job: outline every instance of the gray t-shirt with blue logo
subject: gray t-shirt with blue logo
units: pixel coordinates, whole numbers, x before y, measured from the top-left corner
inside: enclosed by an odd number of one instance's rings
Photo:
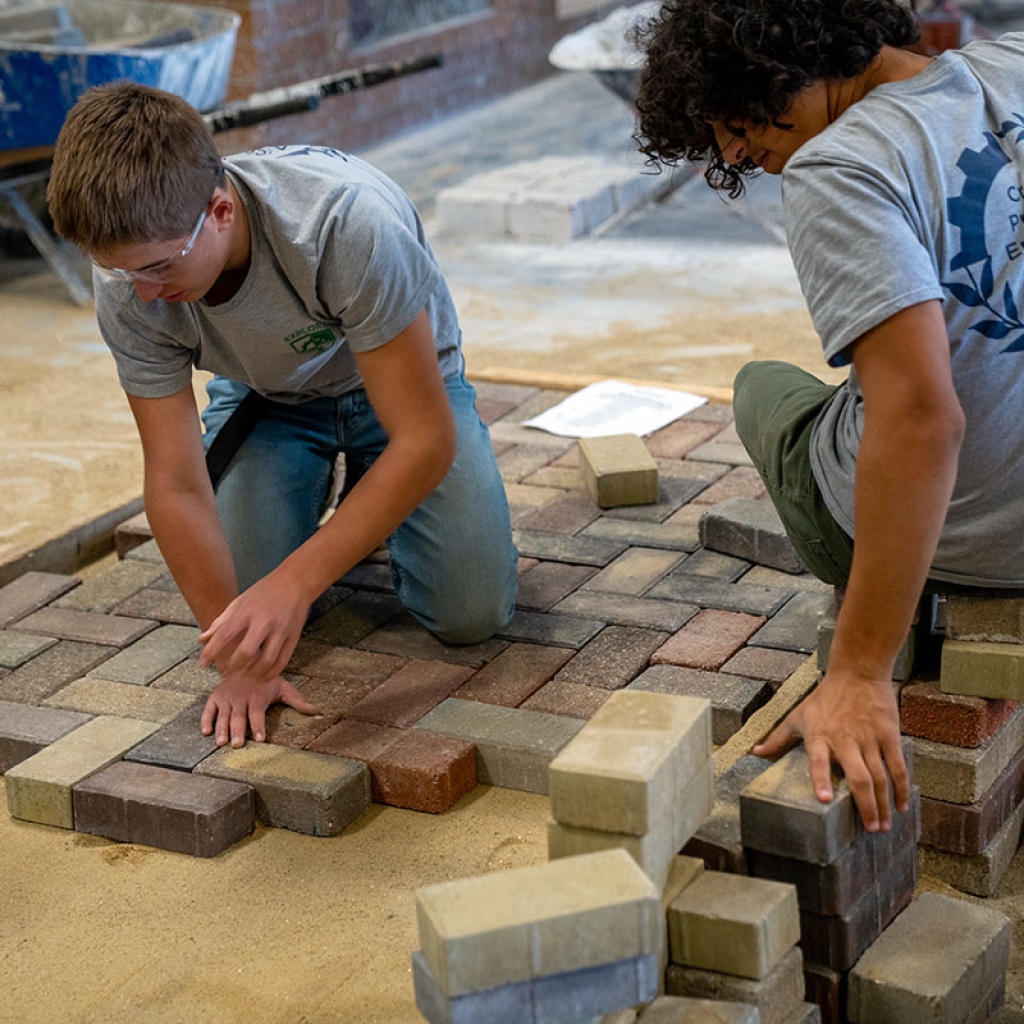
[[[256,150],[224,159],[225,168],[245,207],[251,231],[251,266],[239,291],[224,304],[142,302],[131,285],[95,273],[97,316],[103,337],[114,354],[123,388],[134,397],[166,397],[189,386],[193,366],[238,381],[274,400],[289,403],[339,395],[362,385],[352,353],[370,351],[392,340],[425,308],[430,319],[442,375],[448,377],[462,370],[461,336],[452,300],[412,202],[391,179],[359,159],[326,147],[294,146]]]
[[[790,158],[783,181],[789,240],[799,278],[829,364],[849,363],[849,346],[861,335],[901,310],[927,300],[940,299],[949,337],[953,380],[967,423],[953,496],[930,574],[935,579],[974,585],[1024,586],[1024,81],[1024,34],[1008,34],[999,40],[978,42],[941,56],[915,77],[876,88]],[[854,495],[856,460],[863,428],[863,400],[855,370],[821,415],[811,438],[812,468],[829,508],[846,531],[855,536]]]

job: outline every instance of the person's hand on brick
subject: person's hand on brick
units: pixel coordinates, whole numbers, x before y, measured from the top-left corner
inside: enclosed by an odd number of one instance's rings
[[[208,698],[201,719],[201,731],[203,735],[215,735],[218,746],[224,746],[229,742],[234,749],[244,746],[248,728],[253,739],[261,743],[266,737],[265,717],[266,709],[274,703],[283,703],[304,714],[316,714],[319,710],[307,700],[296,687],[279,676],[256,683],[244,673],[232,673],[224,676],[221,683]]]
[[[901,744],[898,711],[891,681],[831,669],[818,686],[752,753],[757,756],[775,758],[802,738],[807,752],[812,785],[819,800],[826,803],[832,801],[831,763],[836,762],[843,771],[866,829],[870,832],[890,830],[892,818],[892,802],[901,814],[909,808],[909,779]]]

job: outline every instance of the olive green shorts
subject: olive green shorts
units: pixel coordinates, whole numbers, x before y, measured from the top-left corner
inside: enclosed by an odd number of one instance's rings
[[[810,444],[812,429],[822,409],[837,389],[789,363],[776,361],[750,362],[739,371],[734,384],[735,427],[762,479],[790,539],[810,571],[821,580],[836,586],[846,586],[852,561],[853,539],[840,527],[828,509],[811,469]]]

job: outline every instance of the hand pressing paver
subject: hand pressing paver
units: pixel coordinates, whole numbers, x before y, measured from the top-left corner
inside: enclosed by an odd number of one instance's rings
[[[81,580],[74,576],[33,571],[25,573],[16,579],[0,588],[0,627],[4,627],[36,611],[75,587],[81,585]]]
[[[222,748],[196,766],[195,772],[246,783],[256,791],[258,818],[266,824],[316,836],[331,836],[340,833],[366,810],[370,801],[370,783],[366,766],[360,762],[260,743],[248,742],[242,749]]]
[[[700,535],[702,543],[708,548],[792,573],[802,573],[806,567],[787,536],[782,522],[771,501],[736,497],[709,507],[700,520]]]
[[[800,923],[795,889],[789,884],[705,871],[671,903],[668,914],[671,958],[674,963],[756,979],[762,978],[778,964],[800,938]]]
[[[73,792],[73,800],[76,830],[123,842],[130,842],[200,857],[213,857],[250,833],[254,825],[254,802],[252,789],[242,783],[185,773],[166,768],[122,761],[114,764],[76,786]]]
[[[0,701],[0,775],[90,720],[90,715],[53,708],[42,708],[28,705]]]
[[[488,988],[550,976],[635,957],[657,956],[664,940],[664,928],[658,891],[625,851],[613,850],[438,884],[416,891],[418,929],[424,959],[445,995],[452,997]]]
[[[91,775],[122,758],[124,754],[159,728],[158,723],[103,716],[88,721],[6,772],[6,788],[8,807],[13,817],[69,829],[74,828],[72,789]]]
[[[848,1014],[852,1024],[955,1024],[968,1021],[1006,970],[1010,943],[1010,922],[999,912],[928,892],[921,894],[868,949],[849,976]]]

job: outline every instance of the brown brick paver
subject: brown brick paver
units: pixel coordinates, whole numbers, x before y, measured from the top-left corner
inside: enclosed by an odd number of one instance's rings
[[[702,611],[651,655],[651,664],[667,664],[714,671],[723,665],[766,620],[762,617],[710,609]]]
[[[573,652],[567,648],[528,644],[513,644],[454,693],[455,697],[516,708],[554,676],[570,658]]]

